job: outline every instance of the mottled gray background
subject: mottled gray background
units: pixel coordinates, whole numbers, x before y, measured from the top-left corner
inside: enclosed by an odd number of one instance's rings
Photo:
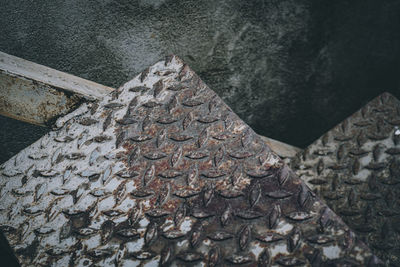
[[[136,1],[82,0],[1,0],[0,13],[0,50],[41,64],[110,86],[117,87],[130,79],[137,73],[172,52],[184,59],[200,76],[213,89],[228,103],[237,114],[259,133],[300,147],[304,147],[381,92],[388,91],[400,98],[400,1],[394,0],[187,0],[140,0]],[[0,162],[4,161],[39,137],[47,130],[0,118]]]

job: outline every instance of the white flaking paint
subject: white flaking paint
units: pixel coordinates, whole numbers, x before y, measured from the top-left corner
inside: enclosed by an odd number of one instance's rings
[[[330,246],[321,248],[323,249],[323,253],[322,254],[329,259],[336,259],[340,258],[340,254],[341,250],[337,245],[333,246]]]

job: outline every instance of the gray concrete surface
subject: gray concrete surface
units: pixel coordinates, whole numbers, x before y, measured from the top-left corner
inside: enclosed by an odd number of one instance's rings
[[[41,1],[23,0],[19,1],[3,0],[0,12],[0,50],[47,66],[113,87],[117,87],[143,69],[167,54],[174,53],[187,61],[200,77],[223,98],[239,116],[260,134],[303,148],[382,91],[388,91],[399,97],[400,36],[399,1],[391,0],[340,0],[336,1],[298,0],[255,0],[251,1],[231,0],[195,0],[87,1]],[[8,145],[8,140],[0,146],[2,151],[14,150],[15,145]]]

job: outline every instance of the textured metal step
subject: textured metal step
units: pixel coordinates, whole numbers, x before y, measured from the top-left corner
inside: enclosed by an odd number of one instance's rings
[[[388,93],[385,93],[373,100],[360,110],[345,120],[312,144],[294,159],[291,162],[291,166],[307,185],[329,205],[372,249],[374,253],[394,266],[400,266],[400,125],[400,101]]]
[[[58,130],[51,132],[1,166],[0,225],[23,266],[50,266],[156,266],[233,266],[292,266],[349,265],[375,266],[380,262],[343,222],[323,203],[305,185],[259,137],[226,106],[218,96],[211,90],[177,57],[171,56],[151,67],[99,102],[82,105],[79,109],[57,121]]]

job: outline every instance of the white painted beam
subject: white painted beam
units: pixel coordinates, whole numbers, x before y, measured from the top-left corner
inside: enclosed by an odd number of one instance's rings
[[[83,101],[99,99],[115,89],[59,71],[1,52],[0,53],[0,114],[9,117],[39,125],[48,125],[57,117],[68,113]]]

